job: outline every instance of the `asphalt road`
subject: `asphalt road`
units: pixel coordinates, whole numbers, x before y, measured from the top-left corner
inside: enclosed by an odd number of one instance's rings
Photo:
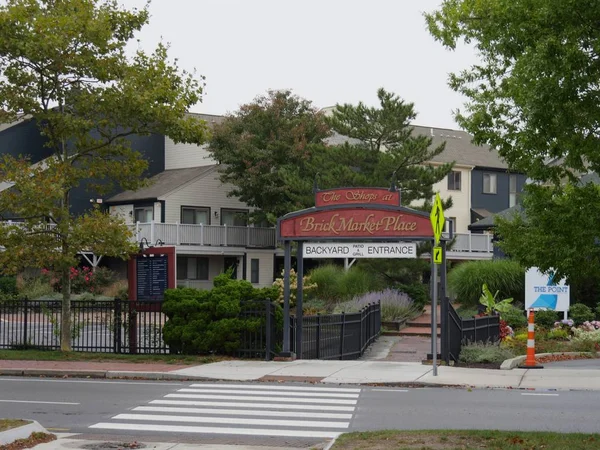
[[[51,431],[81,433],[81,437],[112,441],[116,439],[146,442],[181,442],[291,446],[309,446],[345,431],[385,429],[488,429],[599,432],[597,404],[600,400],[600,392],[493,390],[473,390],[446,388],[402,389],[397,388],[277,383],[212,383],[13,378],[0,378],[0,417],[15,417],[35,419]]]

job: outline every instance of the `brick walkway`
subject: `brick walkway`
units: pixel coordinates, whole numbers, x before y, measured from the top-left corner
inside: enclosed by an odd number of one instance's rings
[[[427,354],[431,354],[431,306],[426,304],[424,313],[407,324],[407,328],[401,329],[399,341],[393,345],[388,355],[385,359],[386,361],[407,362],[420,362],[427,359]],[[439,337],[438,340],[438,353],[440,342]],[[438,325],[439,323],[439,309],[438,307]],[[439,324],[438,326],[438,336],[439,334]]]

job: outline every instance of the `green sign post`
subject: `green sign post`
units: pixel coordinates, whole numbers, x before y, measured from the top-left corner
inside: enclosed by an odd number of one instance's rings
[[[436,193],[435,199],[433,205],[430,215],[430,219],[434,235],[434,245],[432,249],[433,268],[432,273],[432,280],[433,284],[432,295],[432,349],[433,375],[437,377],[437,313],[438,279],[437,269],[438,265],[442,264],[443,258],[442,248],[438,245],[440,241],[441,236],[445,222],[443,207],[439,193]]]

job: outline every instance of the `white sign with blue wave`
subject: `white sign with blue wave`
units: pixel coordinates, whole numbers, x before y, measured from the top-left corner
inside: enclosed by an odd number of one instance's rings
[[[555,282],[553,271],[546,274],[541,273],[535,266],[527,270],[525,278],[525,309],[545,309],[559,311],[568,311],[570,303],[570,290],[569,286],[565,284],[565,279]]]

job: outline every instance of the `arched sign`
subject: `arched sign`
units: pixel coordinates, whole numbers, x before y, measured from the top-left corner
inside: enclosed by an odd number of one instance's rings
[[[433,239],[433,232],[428,214],[407,208],[400,207],[352,205],[309,209],[288,214],[279,220],[278,227],[278,236],[280,240],[295,240],[326,239],[330,240],[349,239]]]
[[[298,244],[297,252],[296,339],[296,348],[302,348],[302,312],[303,266],[304,246],[307,242],[316,241],[320,243],[321,247],[310,248],[310,253],[344,252],[355,244],[359,245],[364,242],[379,242],[371,250],[361,251],[362,257],[371,257],[375,254],[396,257],[416,257],[415,241],[423,240],[434,241],[434,236],[429,213],[400,206],[400,192],[393,188],[366,188],[340,188],[315,191],[315,207],[290,213],[278,219],[277,228],[278,240],[284,242],[284,335],[283,350],[279,356],[283,358],[294,358],[293,354],[290,350],[290,321],[289,314],[291,255],[291,242],[295,240]],[[326,243],[346,243],[336,247]],[[402,242],[407,244],[403,246],[398,246]],[[386,246],[383,243],[396,244]],[[413,242],[412,246],[407,242]]]

